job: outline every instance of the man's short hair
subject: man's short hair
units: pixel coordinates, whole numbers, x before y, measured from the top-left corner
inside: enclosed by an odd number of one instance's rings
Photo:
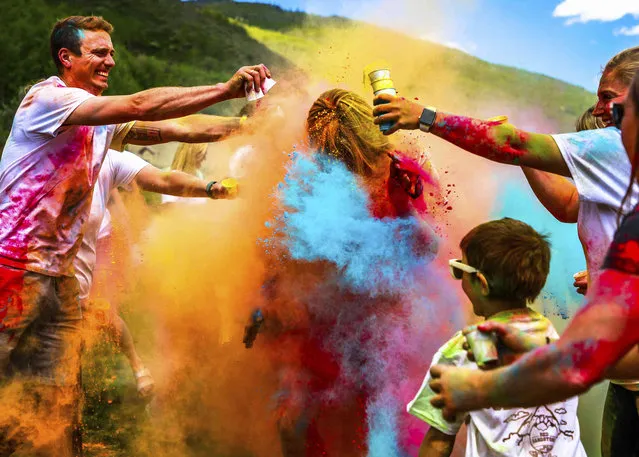
[[[50,38],[50,45],[51,55],[56,66],[59,72],[63,68],[58,56],[59,49],[66,48],[76,55],[81,55],[82,30],[88,30],[93,31],[100,30],[105,31],[110,34],[113,32],[113,26],[107,21],[100,16],[72,16],[59,20],[53,27]]]
[[[541,291],[545,283],[549,271],[551,254],[549,242],[546,235],[541,235],[526,223],[510,218],[504,218],[500,220],[491,221],[480,225],[471,230],[461,241],[460,248],[465,255],[468,264],[482,272],[488,281],[490,288],[490,297],[511,300],[522,300],[528,303],[534,301]]]

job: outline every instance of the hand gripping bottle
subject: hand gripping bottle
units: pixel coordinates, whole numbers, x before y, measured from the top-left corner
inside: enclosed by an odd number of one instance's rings
[[[381,63],[376,64],[372,64],[366,67],[364,71],[364,78],[368,77],[373,90],[374,95],[377,96],[381,94],[389,94],[394,96],[398,95],[390,75],[390,70],[387,65]],[[383,132],[391,128],[393,124],[392,122],[385,122],[380,125],[380,130]]]

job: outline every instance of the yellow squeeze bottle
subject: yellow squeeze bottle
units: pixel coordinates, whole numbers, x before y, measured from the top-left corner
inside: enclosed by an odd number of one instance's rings
[[[389,94],[394,96],[398,95],[390,75],[390,70],[386,64],[382,63],[377,63],[366,66],[364,70],[364,78],[368,77],[373,90],[374,95],[377,96],[381,94]],[[393,124],[392,122],[385,122],[380,125],[380,130],[385,131],[391,128]]]
[[[238,192],[238,181],[234,178],[226,178],[221,181],[221,185],[226,189],[228,197],[233,198],[237,196]]]

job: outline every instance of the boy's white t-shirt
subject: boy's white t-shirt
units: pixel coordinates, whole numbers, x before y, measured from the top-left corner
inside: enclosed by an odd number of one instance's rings
[[[431,381],[429,370],[416,397],[407,405],[408,412],[426,422],[431,426],[448,435],[456,435],[468,417],[467,434],[466,457],[526,456],[587,457],[580,440],[580,432],[577,414],[578,398],[574,397],[565,401],[539,407],[506,409],[484,409],[457,416],[455,423],[449,422],[444,419],[440,410],[430,405],[430,399],[436,395],[427,384]],[[490,319],[508,323],[537,337],[556,339],[558,335],[549,320],[533,310],[528,309],[519,311],[499,313]],[[431,365],[441,364],[478,369],[476,364],[467,359],[467,351],[462,348],[465,338],[461,332],[457,332],[453,337],[436,352]]]
[[[79,250],[74,261],[75,274],[80,286],[80,299],[86,299],[89,295],[92,283],[93,272],[96,262],[96,245],[100,231],[104,229],[105,218],[110,218],[107,207],[111,191],[119,187],[129,185],[143,168],[151,164],[141,158],[127,151],[121,153],[114,150],[109,150],[104,161],[94,188],[90,214],[86,225],[83,239]]]
[[[579,195],[578,234],[584,250],[591,284],[596,280],[617,228],[618,212],[631,179],[631,164],[622,143],[620,130],[614,127],[556,135],[553,136],[570,171]],[[639,201],[639,188],[635,184],[631,195],[624,208],[624,213],[631,211]],[[612,381],[632,390],[639,390],[639,381]]]
[[[82,228],[88,218],[93,187],[107,150],[116,134],[119,139],[124,136],[132,124],[97,126],[63,125],[72,112],[93,95],[80,88],[67,87],[61,79],[54,76],[33,86],[27,93],[15,114],[11,131],[4,148],[0,162],[0,264],[11,266],[53,276],[72,275],[72,264],[81,242]]]

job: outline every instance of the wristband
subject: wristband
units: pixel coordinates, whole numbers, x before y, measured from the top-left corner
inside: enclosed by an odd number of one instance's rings
[[[205,191],[209,198],[215,198],[212,193],[212,187],[218,182],[216,181],[210,181],[206,186]]]

